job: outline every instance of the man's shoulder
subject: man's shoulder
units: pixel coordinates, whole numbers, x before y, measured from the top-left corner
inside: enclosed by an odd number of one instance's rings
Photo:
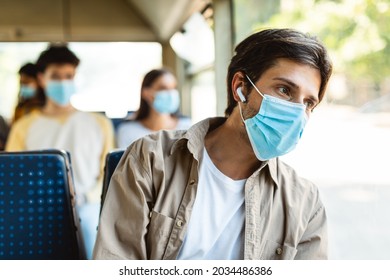
[[[176,142],[182,140],[180,139],[185,139],[186,131],[184,130],[161,130],[147,135],[137,140],[133,143],[136,146],[142,146],[148,149],[157,148],[159,147],[165,149],[170,149]]]
[[[159,131],[148,135],[147,135],[136,140],[128,147],[122,157],[127,159],[131,162],[144,170],[149,170],[156,169],[160,170],[166,166],[171,166],[178,162],[178,155],[187,149],[180,149],[179,146],[184,147],[186,142],[185,140],[181,141],[184,131]],[[178,145],[178,143],[182,143],[182,145]],[[181,163],[184,158],[181,158]],[[176,155],[172,156],[174,152]],[[175,153],[176,150],[179,153]]]
[[[310,180],[300,176],[296,170],[291,166],[278,158],[275,160],[276,164],[277,181],[279,187],[285,192],[290,192],[298,195],[302,195],[304,194],[312,196],[313,195],[317,195],[318,189],[316,185]]]
[[[204,138],[210,127],[210,123],[216,120],[220,123],[226,119],[221,118],[221,120],[212,118],[214,119],[205,119],[193,125],[188,130],[162,130],[152,133],[141,138],[132,143],[129,148],[131,154],[135,157],[153,157],[167,159],[171,155],[176,154],[192,154],[195,158],[199,158],[199,154],[202,150],[204,146]]]
[[[311,181],[307,179],[302,177],[297,173],[295,169],[290,166],[279,159],[277,159],[277,186],[278,184],[277,196],[280,197],[284,205],[289,207],[295,211],[302,213],[306,213],[305,216],[307,221],[313,217],[323,206],[320,196],[319,190],[315,184]]]

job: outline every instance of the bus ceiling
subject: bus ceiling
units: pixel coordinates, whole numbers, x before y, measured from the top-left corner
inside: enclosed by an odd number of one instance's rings
[[[147,42],[159,42],[163,44],[167,42],[175,32],[179,31],[188,18],[195,12],[200,12],[209,4],[210,0],[158,0],[153,1],[147,0],[0,0],[0,42],[42,42],[46,41],[55,42],[112,42],[116,41]]]

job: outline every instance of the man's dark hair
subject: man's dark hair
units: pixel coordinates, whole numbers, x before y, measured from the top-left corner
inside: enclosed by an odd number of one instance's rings
[[[36,79],[37,77],[38,72],[38,68],[35,64],[31,63],[26,63],[20,68],[18,73],[21,75],[22,74]]]
[[[48,65],[53,64],[70,64],[76,67],[79,65],[80,61],[78,57],[65,45],[49,45],[49,46],[46,50],[41,53],[36,63],[39,68],[39,71],[44,72],[48,66]]]
[[[234,99],[231,85],[234,74],[238,72],[242,72],[250,77],[254,83],[259,79],[263,73],[276,64],[277,60],[281,58],[289,59],[296,62],[307,65],[319,70],[321,77],[321,83],[318,97],[320,102],[325,94],[327,84],[332,72],[332,64],[326,49],[316,38],[292,29],[268,29],[256,33],[250,36],[237,45],[235,49],[235,54],[232,58],[229,66],[227,76],[228,104],[224,114],[229,117],[237,103]],[[245,78],[244,86],[246,92],[250,92],[252,85]]]

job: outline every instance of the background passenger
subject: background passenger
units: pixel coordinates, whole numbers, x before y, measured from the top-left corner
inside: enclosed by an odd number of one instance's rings
[[[9,131],[9,127],[5,119],[0,115],[0,151],[3,151],[5,147]]]
[[[34,110],[42,108],[45,104],[46,98],[42,87],[40,86],[38,78],[38,68],[35,64],[31,63],[27,63],[21,67],[19,71],[20,83],[20,89],[18,97],[18,103],[15,109],[13,123],[21,117],[29,113]]]
[[[6,151],[31,150],[52,148],[70,151],[77,198],[77,204],[80,217],[83,236],[86,243],[87,254],[90,258],[95,239],[99,213],[101,189],[102,185],[101,178],[105,155],[113,148],[114,140],[113,130],[111,122],[102,115],[78,111],[70,103],[72,95],[76,93],[74,79],[79,60],[75,54],[65,46],[50,46],[47,50],[43,51],[38,59],[37,64],[41,72],[38,76],[48,100],[42,110],[32,112],[18,120],[11,129],[6,147]]]
[[[187,129],[191,124],[190,118],[179,116],[179,112],[180,100],[179,93],[176,88],[177,82],[173,74],[168,69],[154,69],[146,74],[141,85],[141,94],[140,107],[135,116],[135,120],[129,120],[124,122],[118,126],[117,135],[117,142],[118,148],[124,149],[136,140],[146,135],[163,129],[170,130],[176,130]]]

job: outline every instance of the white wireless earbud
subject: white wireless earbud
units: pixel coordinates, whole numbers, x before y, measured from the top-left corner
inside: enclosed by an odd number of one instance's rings
[[[246,102],[246,99],[242,92],[242,88],[240,87],[236,89],[238,90],[236,91],[241,101],[242,102]]]

